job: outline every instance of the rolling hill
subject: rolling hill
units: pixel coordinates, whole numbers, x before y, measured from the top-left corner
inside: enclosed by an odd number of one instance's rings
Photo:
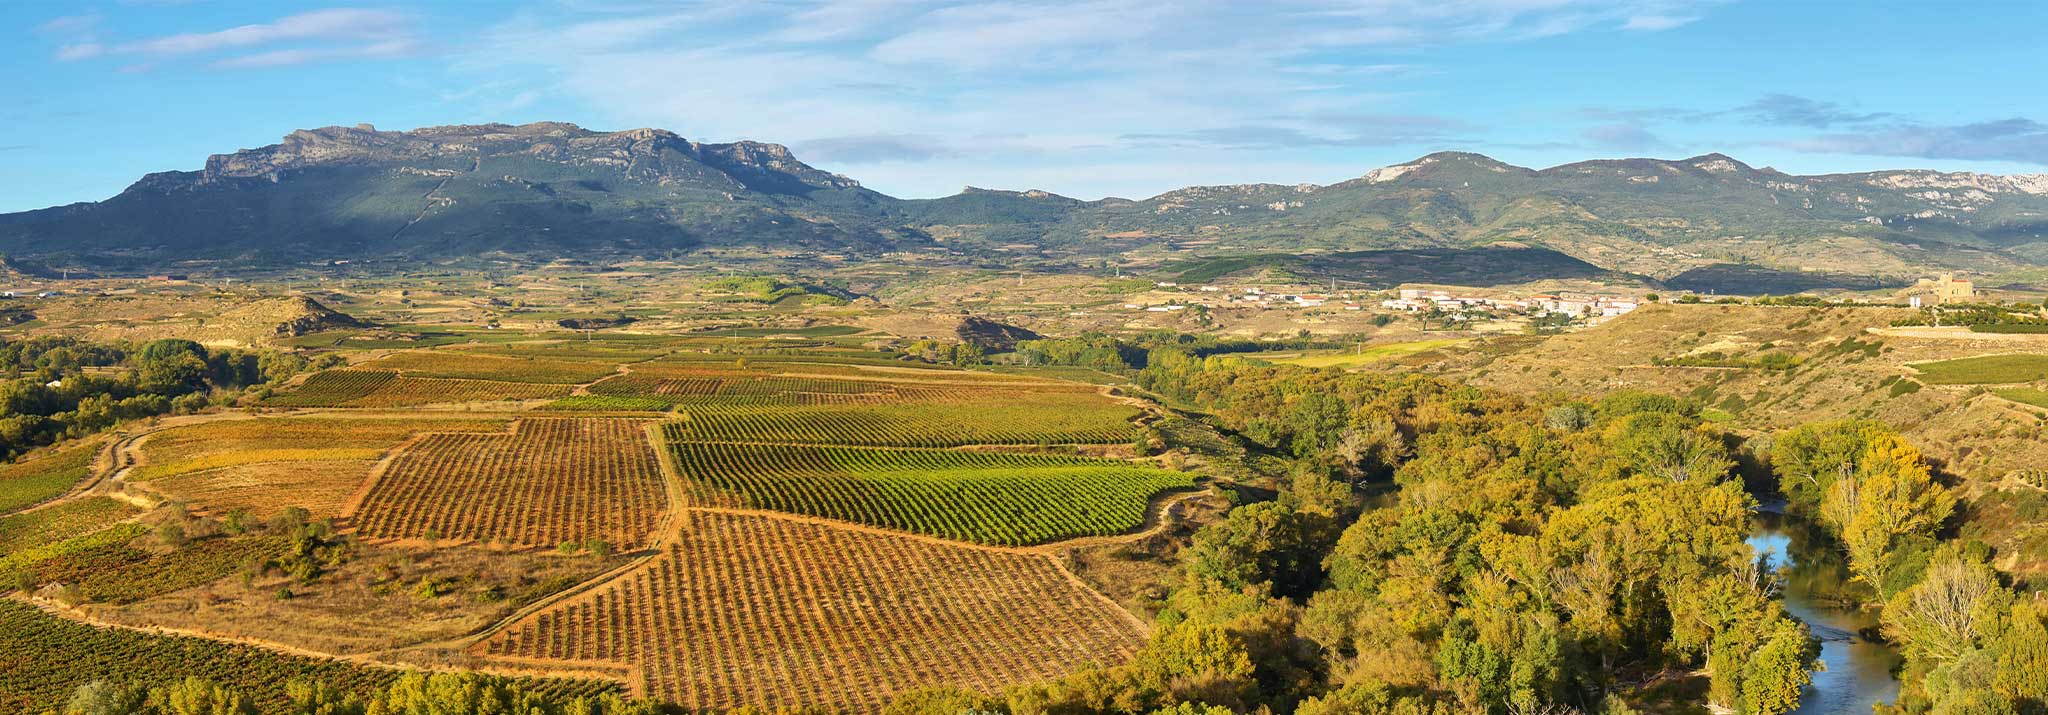
[[[1033,251],[1053,261],[1126,254],[1185,259],[1245,254],[1530,248],[1550,250],[1596,267],[1705,289],[1727,279],[1792,287],[1868,287],[1898,284],[1937,269],[1994,275],[2048,264],[2048,177],[1902,171],[1798,177],[1715,154],[1680,160],[1632,159],[1579,162],[1536,171],[1468,153],[1436,153],[1329,186],[1264,184],[1188,187],[1145,199],[1078,200],[1044,192],[975,189],[939,199],[901,200],[862,187],[855,180],[813,168],[779,145],[750,142],[702,144],[656,128],[600,133],[560,122],[382,131],[365,125],[295,131],[278,144],[209,158],[202,170],[152,173],[111,199],[0,216],[0,253],[33,264],[136,273],[178,264],[226,270],[339,260],[407,262],[488,256],[519,260],[652,256],[705,248],[871,255],[890,250],[951,251],[971,260]]]

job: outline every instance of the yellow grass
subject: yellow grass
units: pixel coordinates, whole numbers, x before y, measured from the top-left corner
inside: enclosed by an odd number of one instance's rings
[[[1318,368],[1327,367],[1353,367],[1410,355],[1463,343],[1469,339],[1460,338],[1456,339],[1439,339],[1366,346],[1362,349],[1352,349],[1337,351],[1304,352],[1291,357],[1268,359],[1272,362]]]

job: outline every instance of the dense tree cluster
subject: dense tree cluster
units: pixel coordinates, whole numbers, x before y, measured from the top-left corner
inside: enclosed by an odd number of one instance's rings
[[[1727,442],[1677,399],[1632,393],[1548,408],[1444,380],[1281,367],[1166,348],[1153,350],[1139,379],[1145,388],[1209,411],[1221,424],[1284,456],[1294,465],[1277,499],[1242,506],[1198,534],[1184,554],[1180,586],[1167,598],[1154,639],[1134,661],[1016,690],[973,707],[1019,713],[1205,712],[1208,708],[1313,713],[1513,713],[1627,708],[1617,696],[1650,679],[1701,670],[1709,674],[1712,701],[1737,712],[1773,715],[1795,708],[1818,651],[1804,626],[1784,614],[1774,596],[1775,577],[1746,543],[1753,500],[1730,474],[1735,463]],[[902,712],[931,712],[906,699]]]
[[[10,458],[35,447],[96,432],[124,420],[169,413],[191,411],[232,398],[235,391],[276,383],[315,366],[305,358],[291,353],[208,348],[187,340],[159,340],[139,345],[87,343],[70,337],[40,337],[0,344],[0,450],[0,459]]]
[[[409,674],[398,678],[385,691],[366,697],[311,680],[296,680],[285,685],[290,706],[280,712],[290,715],[654,715],[661,711],[651,703],[609,695],[561,699],[523,686],[519,681],[473,674]],[[79,687],[64,708],[50,715],[258,715],[263,712],[246,695],[203,678],[189,678],[172,685],[147,689],[139,684],[96,681]]]

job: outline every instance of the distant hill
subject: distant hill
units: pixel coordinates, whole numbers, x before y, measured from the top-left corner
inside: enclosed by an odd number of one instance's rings
[[[1437,153],[1328,186],[1263,184],[1188,187],[1145,199],[1078,200],[1043,192],[975,189],[939,199],[901,200],[863,188],[855,180],[809,167],[779,145],[748,142],[706,145],[655,128],[603,133],[560,123],[437,127],[401,132],[335,127],[293,132],[277,145],[210,157],[201,171],[152,173],[108,200],[0,216],[0,253],[47,266],[135,273],[181,265],[227,270],[341,260],[403,264],[482,256],[528,261],[661,255],[710,247],[868,256],[889,250],[951,251],[967,260],[1084,259],[1132,252],[1186,260],[1236,255],[1436,249],[1452,252],[1498,247],[1548,249],[1602,270],[1706,286],[1723,279],[1783,286],[1890,285],[1939,269],[1994,274],[2048,264],[2048,177],[1917,171],[1795,176],[1712,154],[1680,160],[1632,159],[1591,161],[1535,170],[1468,153]]]

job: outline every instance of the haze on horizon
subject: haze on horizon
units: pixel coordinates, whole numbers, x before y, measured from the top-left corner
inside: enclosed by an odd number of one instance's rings
[[[8,108],[0,111],[0,212],[107,198],[150,171],[197,169],[207,155],[273,143],[292,129],[369,122],[387,130],[456,123],[566,121],[602,130],[657,126],[700,141],[758,140],[790,145],[801,159],[901,198],[947,195],[964,186],[1045,190],[1082,198],[1149,196],[1191,184],[1336,182],[1437,150],[1467,150],[1532,168],[1617,155],[1677,157],[1716,152],[1800,175],[1903,167],[2035,174],[2048,164],[2048,99],[2028,90],[2048,69],[2030,34],[2048,17],[2048,6],[2018,2],[1981,5],[1966,13],[1935,3],[1856,8],[1841,3],[1667,0],[1287,0],[1259,5],[1101,0],[979,3],[849,0],[756,4],[563,2],[397,4],[17,3],[0,6],[13,40],[0,46]],[[1942,63],[1929,62],[1915,47],[1941,47]]]

